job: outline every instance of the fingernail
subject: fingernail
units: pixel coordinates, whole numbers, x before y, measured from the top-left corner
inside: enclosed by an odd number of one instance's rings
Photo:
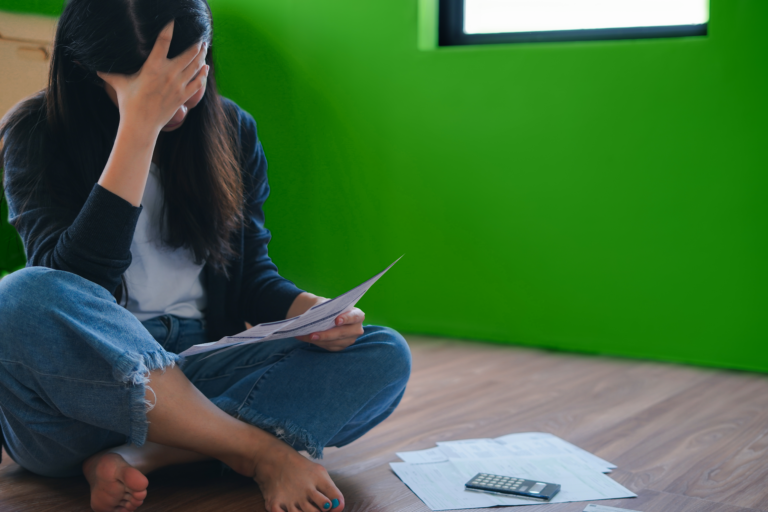
[[[341,318],[337,318],[336,323],[338,325],[342,325],[344,321],[344,319],[340,317]]]
[[[337,499],[333,499],[332,502],[332,507],[335,508],[339,506],[339,500]]]
[[[312,341],[313,340],[317,340],[319,339],[319,335],[315,334],[311,336]]]
[[[331,505],[329,502],[326,502],[323,506],[324,509],[329,509]]]

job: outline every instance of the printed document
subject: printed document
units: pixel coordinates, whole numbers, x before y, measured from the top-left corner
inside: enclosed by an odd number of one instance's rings
[[[537,432],[527,432],[506,435],[492,439],[488,438],[438,442],[436,447],[424,450],[396,453],[405,463],[390,463],[393,472],[432,510],[445,510],[613,499],[635,497],[631,492],[604,474],[611,472],[616,466],[552,434]],[[562,489],[551,501],[546,502],[467,491],[463,485],[478,473],[487,473],[526,478],[560,484]]]
[[[437,447],[424,450],[408,452],[398,452],[397,454],[403,461],[415,464],[441,462],[446,461],[450,458],[459,459],[463,458],[476,459],[538,455],[574,455],[583,460],[586,464],[603,473],[608,473],[616,466],[580,448],[549,433],[530,432],[513,434],[491,439],[473,439],[443,442],[438,442]]]
[[[243,345],[293,337],[305,335],[326,330],[335,326],[335,319],[340,315],[351,310],[373,284],[389,270],[401,258],[399,258],[384,270],[358,286],[340,296],[317,305],[311,308],[303,314],[293,318],[271,323],[260,324],[233,336],[228,336],[218,341],[193,346],[181,353],[182,356],[189,356],[212,351],[224,351],[221,349],[232,349]]]
[[[520,505],[541,505],[540,501],[466,491],[464,484],[479,472],[519,477],[561,484],[561,490],[549,503],[558,503],[635,497],[636,495],[605,475],[585,464],[583,460],[573,455],[559,456],[534,456],[507,458],[467,459],[450,459],[444,462],[417,464],[401,463],[390,463],[391,468],[404,483],[433,511]]]

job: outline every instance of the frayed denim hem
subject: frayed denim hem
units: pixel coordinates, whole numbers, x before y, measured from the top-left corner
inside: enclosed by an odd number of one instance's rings
[[[175,365],[179,355],[163,351],[155,351],[142,354],[126,352],[118,358],[113,369],[113,374],[116,379],[131,386],[130,393],[130,430],[127,441],[138,446],[142,446],[146,440],[148,429],[148,422],[145,414],[156,405],[145,398],[146,389],[153,390],[148,386],[149,380],[147,374],[151,371]]]
[[[305,450],[313,459],[322,459],[324,446],[317,441],[313,435],[306,430],[288,420],[281,420],[270,417],[248,408],[240,407],[237,403],[225,398],[218,399],[214,398],[212,402],[227,413],[256,427],[271,433],[291,446],[298,451]]]

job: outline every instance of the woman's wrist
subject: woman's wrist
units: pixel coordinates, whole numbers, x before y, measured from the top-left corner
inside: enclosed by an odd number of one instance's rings
[[[118,137],[123,136],[129,138],[134,141],[143,146],[149,144],[154,145],[162,129],[163,125],[157,123],[153,124],[147,121],[145,117],[137,115],[121,115],[118,127]]]
[[[326,298],[317,296],[308,292],[301,292],[294,300],[288,311],[286,318],[292,318],[300,315],[307,311],[314,306],[326,301]]]
[[[152,157],[159,132],[142,123],[135,123],[128,119],[121,119],[116,139],[107,163],[98,181],[99,185],[129,202],[134,206],[138,207],[141,203]]]

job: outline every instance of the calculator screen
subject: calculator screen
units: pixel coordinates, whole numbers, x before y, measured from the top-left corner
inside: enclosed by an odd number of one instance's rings
[[[547,485],[539,482],[532,486],[529,491],[531,493],[538,493]]]

